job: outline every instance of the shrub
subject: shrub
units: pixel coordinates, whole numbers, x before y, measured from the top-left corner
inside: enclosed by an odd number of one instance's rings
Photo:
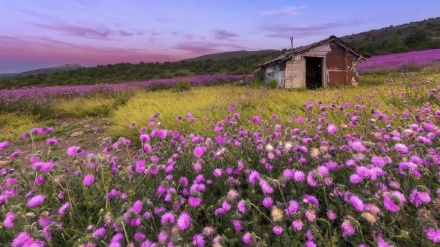
[[[173,85],[173,86],[172,90],[176,92],[182,92],[191,90],[191,82],[187,80],[181,80],[177,82]]]

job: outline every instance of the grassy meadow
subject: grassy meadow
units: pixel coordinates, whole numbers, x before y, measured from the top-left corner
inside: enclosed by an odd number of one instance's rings
[[[268,88],[261,84],[243,81],[195,86],[186,82],[166,88],[130,90],[112,94],[98,93],[49,98],[32,105],[21,102],[4,104],[0,116],[0,155],[8,164],[0,168],[0,245],[17,247],[40,246],[79,246],[84,247],[107,246],[333,246],[433,246],[440,243],[440,137],[440,73],[434,70],[420,70],[413,73],[373,73],[362,76],[359,86],[332,87],[318,90],[292,90]],[[102,152],[92,153],[75,144],[64,150],[55,148],[61,140],[55,119],[83,119],[92,118],[109,123],[108,134],[113,138],[102,146]],[[44,148],[27,153],[23,160],[21,152],[9,147],[40,140]],[[129,155],[129,161],[119,157]]]

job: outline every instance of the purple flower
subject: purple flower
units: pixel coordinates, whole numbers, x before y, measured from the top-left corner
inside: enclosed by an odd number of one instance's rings
[[[40,194],[38,195],[37,195],[33,197],[27,202],[27,206],[30,207],[36,207],[42,204],[45,200],[45,196],[41,194]]]
[[[83,179],[83,183],[85,186],[89,186],[94,182],[95,178],[93,174],[88,174],[86,175],[85,175]]]
[[[362,212],[364,209],[364,204],[362,200],[356,195],[351,195],[349,199],[351,204],[352,204],[352,205],[357,211]]]
[[[242,237],[242,239],[243,243],[248,244],[250,244],[252,241],[252,235],[248,232],[249,233],[245,233]]]
[[[136,173],[140,173],[138,174],[144,173],[145,169],[145,160],[141,159],[143,160],[140,160],[136,161],[136,167],[135,169]]]
[[[70,204],[71,203],[67,202],[65,203],[59,208],[58,213],[58,214],[62,215],[66,213],[65,212],[69,209],[70,205]]]
[[[47,138],[46,143],[51,146],[53,145],[56,145],[58,143],[57,139],[51,138],[49,139],[48,140]]]
[[[281,235],[284,230],[281,226],[274,226],[273,229],[272,228],[274,234],[278,236]]]
[[[7,215],[6,216],[4,220],[3,225],[4,227],[9,229],[14,227],[14,223],[15,213],[13,212],[9,212],[5,214]]]
[[[270,197],[265,197],[262,202],[263,206],[267,208],[271,207],[273,204],[273,199]]]
[[[413,189],[410,195],[410,202],[414,204],[417,208],[418,207],[422,204],[429,203],[431,200],[430,194],[430,190],[426,189],[422,191],[420,191],[416,188],[417,189]]]
[[[30,234],[26,232],[20,232],[13,240],[11,246],[12,247],[21,247],[26,243],[30,242],[31,240],[32,239]]]
[[[244,214],[246,210],[246,202],[243,200],[242,200],[237,204],[237,208],[240,213]]]
[[[293,214],[296,213],[299,207],[298,201],[297,203],[295,200],[291,200],[289,203],[289,205],[287,209],[285,209],[285,213],[288,217],[289,216]]]
[[[199,234],[195,234],[193,237],[193,241],[192,242],[195,246],[199,247],[203,247],[205,243],[205,241],[203,235]]]
[[[402,153],[406,153],[408,152],[408,148],[405,144],[399,143],[398,143],[394,145],[395,150]]]
[[[195,207],[194,208],[199,206],[201,203],[201,198],[195,197],[191,197],[188,199],[188,203],[191,207]]]
[[[97,229],[93,232],[92,236],[96,237],[101,238],[105,237],[106,233],[106,229],[102,227],[101,227]]]
[[[440,243],[440,231],[439,229],[429,228],[426,230],[425,231],[426,237],[430,240],[435,243]]]
[[[406,201],[406,200],[405,196],[401,193],[397,191],[394,191],[390,194],[386,194],[384,197],[384,201],[383,201],[385,209],[386,209],[391,212],[396,212],[400,210],[403,206]]]
[[[191,224],[191,220],[190,215],[186,212],[184,212],[180,214],[177,220],[177,227],[181,230],[185,230],[189,228]]]
[[[10,144],[10,142],[8,141],[4,141],[0,142],[0,151],[1,151],[7,148]]]
[[[299,219],[292,221],[292,227],[296,229],[297,231],[301,231],[304,225],[304,223]]]
[[[164,225],[169,224],[173,224],[175,221],[175,217],[173,213],[166,213],[162,215],[161,220],[161,224]]]
[[[260,117],[256,115],[252,117],[252,121],[253,123],[257,123],[257,125],[260,121]]]
[[[332,135],[336,133],[337,131],[337,127],[333,124],[329,124],[327,127],[327,132]]]
[[[342,224],[341,223],[341,228],[343,232],[343,236],[349,236],[355,234],[356,230],[352,225],[349,220],[344,220]]]
[[[206,151],[207,147],[199,146],[195,148],[194,151],[194,156],[198,157],[199,159]]]
[[[233,221],[232,219],[232,223],[235,231],[241,231],[243,230],[243,226],[242,225],[241,220],[235,219]]]

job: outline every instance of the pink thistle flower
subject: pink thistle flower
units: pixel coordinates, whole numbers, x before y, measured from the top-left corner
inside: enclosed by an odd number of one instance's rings
[[[166,213],[161,216],[161,224],[164,225],[169,224],[173,224],[175,222],[175,218],[174,214],[170,213]]]
[[[44,228],[49,226],[52,222],[50,218],[51,217],[49,217],[45,215],[41,215],[38,220],[38,225],[39,223],[40,227]]]
[[[312,210],[308,209],[307,211],[306,209],[305,215],[307,219],[309,222],[313,222],[316,218],[316,214],[314,210]]]
[[[298,231],[301,231],[304,225],[304,223],[299,219],[292,221],[292,227]]]
[[[0,151],[1,151],[7,148],[10,144],[10,142],[8,141],[4,141],[0,142]]]
[[[83,179],[83,183],[85,186],[89,186],[94,183],[95,178],[93,174],[88,174],[86,175],[85,175]]]
[[[217,168],[215,169],[214,169],[213,173],[214,177],[218,178],[221,177],[222,173],[222,169],[218,168]]]
[[[385,209],[386,209],[391,212],[396,212],[400,210],[404,203],[404,202],[402,199],[402,198],[406,200],[402,194],[399,193],[401,192],[396,192],[399,194],[395,194],[391,196],[387,195],[388,196],[384,196],[384,200],[383,201]],[[398,196],[401,195],[402,197]],[[393,193],[395,193],[394,191]]]
[[[69,147],[68,147],[66,152],[68,156],[72,157],[73,156],[79,156],[84,152],[80,152],[82,151],[81,148],[80,148],[76,146],[71,146]]]
[[[251,184],[254,184],[260,177],[259,173],[258,172],[253,170],[249,175],[248,180]]]
[[[425,230],[426,237],[430,240],[435,243],[440,243],[440,229],[427,228],[429,229]]]
[[[268,194],[269,194],[273,193],[274,189],[264,180],[260,180],[259,185],[260,185],[263,192],[263,193]]]
[[[361,183],[363,181],[364,177],[359,175],[355,173],[355,174],[350,175],[349,179],[350,183],[355,184]]]
[[[303,198],[303,202],[306,203],[311,203],[315,206],[317,207],[319,206],[319,202],[317,198],[316,197],[311,195],[305,194]]]
[[[403,153],[407,153],[408,152],[408,148],[405,144],[399,143],[398,143],[394,145],[394,149],[399,152]]]
[[[294,175],[293,171],[290,169],[285,169],[282,174],[285,179],[288,180],[292,179]]]
[[[15,213],[13,212],[8,212],[7,214],[6,212],[5,220],[4,218],[3,225],[4,227],[9,229],[14,227],[14,225]]]
[[[428,189],[427,189],[424,191],[420,191],[416,188],[417,189],[413,189],[410,195],[410,202],[414,204],[417,208],[418,207],[423,204],[429,203],[431,200],[430,194],[430,190]]]
[[[284,230],[281,226],[274,226],[272,229],[273,233],[278,236],[282,234]]]
[[[65,212],[69,209],[70,205],[70,204],[71,203],[67,202],[65,203],[59,208],[58,213],[58,214],[62,215],[66,213]]]
[[[246,202],[243,200],[241,200],[237,205],[237,209],[240,213],[244,214],[246,211]]]
[[[30,234],[26,232],[20,232],[13,240],[11,246],[12,247],[21,247],[25,244],[30,242],[32,239]]]
[[[177,219],[177,227],[181,230],[183,231],[189,228],[191,224],[191,218],[187,212],[182,212]]]
[[[199,158],[206,152],[207,148],[208,147],[199,146],[195,148],[194,151],[194,156],[198,158]]]
[[[226,212],[230,211],[231,207],[231,205],[225,200],[224,202],[223,200],[222,207],[225,211]]]
[[[41,194],[40,194],[38,195],[37,195],[33,197],[27,202],[27,206],[30,207],[36,207],[42,204],[45,200],[45,196]]]
[[[381,237],[380,236],[377,243],[377,247],[394,247],[394,245],[388,243]]]
[[[242,236],[242,239],[243,243],[247,244],[251,244],[252,242],[252,235],[248,232],[246,233]]]
[[[294,173],[294,178],[295,182],[301,182],[305,180],[305,174],[304,172],[299,170],[295,170]]]
[[[135,169],[136,173],[137,173],[141,174],[145,172],[145,160],[141,159],[141,160],[136,161],[136,167]]]
[[[297,203],[295,200],[291,200],[290,202],[289,200],[289,204],[288,208],[285,209],[285,214],[288,216],[292,215],[292,214],[296,213],[299,207],[298,201]]]
[[[257,124],[260,123],[260,117],[256,115],[252,117],[252,122]]]
[[[343,236],[345,237],[346,236],[350,236],[354,234],[355,234],[356,230],[352,225],[349,220],[344,220],[342,224],[341,223],[341,228],[343,232]]]
[[[336,133],[337,131],[337,127],[333,124],[329,124],[327,127],[327,132],[332,135]]]
[[[273,199],[270,197],[265,197],[262,202],[263,206],[267,208],[270,208],[273,204]]]
[[[103,227],[101,227],[97,229],[93,232],[92,236],[96,237],[101,238],[105,237],[106,233],[106,229]]]
[[[199,206],[201,203],[201,198],[195,197],[190,197],[188,200],[188,204],[192,207],[194,208]]]
[[[352,149],[359,152],[363,152],[367,151],[367,149],[362,142],[362,141],[357,140],[355,141],[354,141],[350,143],[349,144]]]
[[[364,205],[363,201],[356,195],[351,195],[349,199],[351,204],[352,204],[352,205],[357,211],[361,212],[363,211],[365,206]]]
[[[231,221],[233,222],[232,223],[235,231],[242,231],[243,229],[242,225],[240,220],[236,219],[235,219]]]
[[[204,236],[200,234],[196,234],[193,236],[193,240],[192,242],[195,246],[199,247],[203,247],[205,244]]]
[[[10,156],[11,160],[12,159],[19,157],[19,156],[21,153],[21,151],[19,150],[17,150],[13,152]]]
[[[333,221],[337,218],[337,214],[332,210],[331,209],[327,210],[327,216],[329,220]]]
[[[165,231],[161,231],[158,235],[158,239],[159,243],[166,243],[168,239],[169,236],[168,235]]]

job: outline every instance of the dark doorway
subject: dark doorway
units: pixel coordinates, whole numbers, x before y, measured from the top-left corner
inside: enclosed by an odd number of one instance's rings
[[[322,83],[323,65],[323,58],[319,57],[306,57],[306,88],[312,89],[316,89],[317,88],[322,87]]]

